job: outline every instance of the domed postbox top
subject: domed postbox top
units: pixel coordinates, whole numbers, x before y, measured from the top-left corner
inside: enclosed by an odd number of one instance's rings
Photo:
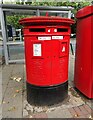
[[[19,20],[19,23],[24,26],[37,25],[59,25],[68,24],[69,25],[74,23],[74,20],[67,18],[57,17],[53,16],[49,17],[51,16],[38,16],[40,17],[35,16],[35,17],[26,18]]]

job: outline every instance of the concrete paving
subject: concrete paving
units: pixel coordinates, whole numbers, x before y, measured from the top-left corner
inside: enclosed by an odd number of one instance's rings
[[[30,105],[27,101],[26,96],[27,98],[26,91],[26,80],[25,65],[23,64],[12,64],[5,66],[7,65],[2,65],[2,68],[0,68],[0,73],[2,77],[0,79],[2,79],[2,83],[0,80],[0,92],[1,90],[1,85],[2,87],[2,93],[0,93],[0,96],[2,96],[2,98],[0,98],[0,107],[2,107],[2,111],[0,111],[0,115],[4,118],[92,118],[92,112],[93,112],[91,104],[91,100],[89,100],[81,94],[74,89],[73,79],[74,71],[74,62],[75,58],[74,56],[70,54],[69,65],[69,83],[68,94],[68,98],[61,102],[61,103],[50,106],[40,106]],[[22,79],[19,79],[20,78]]]
[[[2,101],[2,67],[0,65],[0,120],[2,117],[2,103],[1,105]]]

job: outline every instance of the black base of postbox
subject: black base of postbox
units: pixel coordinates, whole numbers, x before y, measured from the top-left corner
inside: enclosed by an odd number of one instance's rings
[[[27,100],[29,104],[42,106],[43,105],[52,105],[57,104],[61,102],[66,98],[68,97],[68,82],[66,82],[65,83],[55,86],[53,86],[49,87],[51,86],[44,87],[34,86],[28,83],[27,84]]]

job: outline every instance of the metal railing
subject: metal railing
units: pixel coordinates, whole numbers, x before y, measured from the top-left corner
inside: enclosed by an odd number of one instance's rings
[[[16,30],[19,31],[20,35],[20,40],[18,41],[14,40],[16,41],[8,41],[7,30],[6,15],[9,14],[18,14],[16,13],[20,14],[18,13],[29,15],[27,14],[32,15],[34,15],[39,16],[43,14],[41,13],[45,13],[47,12],[51,14],[56,14],[58,16],[62,16],[62,18],[65,14],[68,18],[71,18],[71,10],[74,8],[70,7],[63,7],[65,6],[60,7],[56,7],[42,6],[38,6],[22,5],[10,5],[4,4],[0,5],[0,16],[1,26],[2,34],[3,42],[4,50],[5,62],[7,66],[10,63],[24,62],[24,59],[16,59],[14,60],[10,59],[9,46],[14,45],[14,46],[17,45],[15,46],[20,45],[24,45],[23,41],[22,40],[21,32],[20,31],[22,30]]]

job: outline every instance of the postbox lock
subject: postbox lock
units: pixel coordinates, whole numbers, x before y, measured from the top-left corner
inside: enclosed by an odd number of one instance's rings
[[[48,32],[50,32],[50,29],[48,29]]]

